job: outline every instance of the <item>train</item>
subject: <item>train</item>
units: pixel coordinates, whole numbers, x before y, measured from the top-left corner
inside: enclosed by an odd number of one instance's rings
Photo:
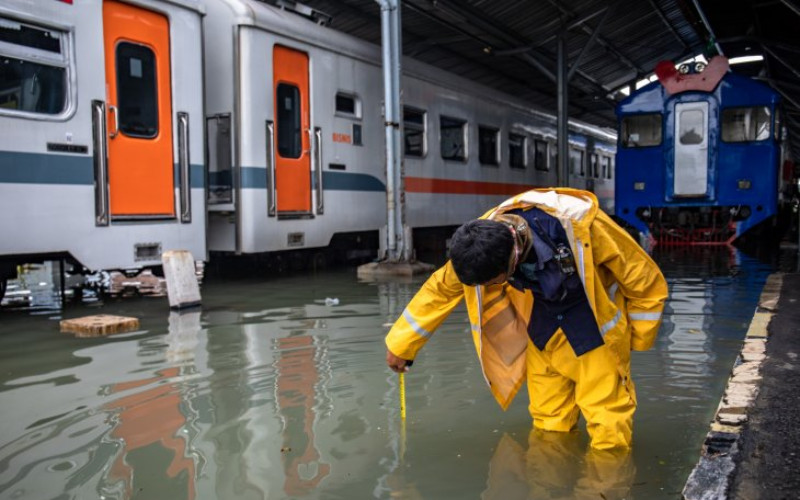
[[[780,193],[784,182],[780,170],[785,158],[782,140],[780,94],[757,80],[730,71],[727,59],[717,54],[706,62],[693,62],[677,67],[668,60],[656,67],[656,80],[633,92],[617,106],[618,128],[615,187],[615,216],[640,236],[644,245],[730,245],[759,234],[772,234],[778,218]]]
[[[326,27],[302,14],[255,0],[53,0],[38,2],[9,0],[0,5],[0,54],[5,64],[0,80],[0,262],[0,283],[12,277],[18,264],[49,258],[65,258],[84,271],[158,268],[164,250],[187,249],[200,261],[252,255],[278,260],[287,253],[313,249],[323,252],[337,243],[347,249],[369,241],[365,251],[375,257],[387,211],[381,55],[381,47]],[[454,227],[509,196],[533,187],[556,185],[557,118],[516,98],[406,57],[402,63],[402,143],[406,221],[410,233]],[[570,119],[569,146],[569,184],[595,191],[604,209],[613,211],[616,131]]]

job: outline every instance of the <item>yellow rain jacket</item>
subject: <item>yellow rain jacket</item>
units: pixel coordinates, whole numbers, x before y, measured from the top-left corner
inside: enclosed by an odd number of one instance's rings
[[[558,219],[566,231],[586,293],[605,343],[615,359],[620,376],[625,382],[630,379],[630,351],[651,349],[659,328],[662,312],[667,295],[667,284],[657,266],[647,254],[629,235],[598,208],[597,198],[590,192],[565,188],[531,190],[509,199],[485,214],[482,218],[494,218],[510,210],[537,207]],[[412,361],[435,331],[462,299],[466,300],[473,338],[484,376],[496,400],[503,409],[507,408],[526,379],[526,350],[529,341],[527,329],[534,301],[531,290],[519,291],[507,283],[488,286],[466,286],[459,281],[450,260],[426,281],[387,334],[386,345],[393,355]]]

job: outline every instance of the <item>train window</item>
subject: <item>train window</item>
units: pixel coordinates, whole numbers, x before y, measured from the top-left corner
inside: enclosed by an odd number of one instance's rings
[[[620,138],[622,146],[629,148],[656,146],[660,145],[662,141],[662,115],[658,113],[644,114],[623,116],[620,127]]]
[[[550,164],[554,169],[558,170],[558,151],[557,144],[553,142],[549,142],[549,154]]]
[[[721,136],[724,142],[747,142],[767,140],[770,136],[770,128],[771,116],[769,107],[765,106],[752,107],[730,108],[722,110]]]
[[[3,53],[0,57],[0,113],[11,111],[56,115],[65,111],[67,107],[68,86],[67,33],[20,23],[7,18],[0,17],[0,41],[3,45]]]
[[[607,156],[601,156],[600,161],[602,170],[601,174],[602,178],[609,179],[611,178],[611,159]]]
[[[523,135],[513,133],[509,133],[508,137],[509,151],[509,166],[512,168],[525,168],[527,164],[526,145],[527,137]]]
[[[421,110],[409,107],[404,107],[403,111],[404,147],[405,156],[412,157],[424,157],[427,150],[425,137],[426,125],[426,112]]]
[[[353,118],[361,118],[361,108],[359,99],[354,95],[341,92],[337,93],[335,98],[336,114]]]
[[[206,122],[206,131],[207,139],[206,150],[208,170],[208,203],[213,204],[233,203],[231,128],[231,118],[229,114],[210,116]]]
[[[122,42],[117,45],[116,52],[117,100],[119,116],[119,130],[126,135],[134,137],[152,138],[157,136],[159,128],[156,71],[156,61],[154,52],[146,46],[126,42]]]
[[[685,145],[698,145],[703,143],[705,139],[704,134],[705,116],[705,112],[699,109],[689,109],[680,112],[679,117],[678,135],[680,144]]]
[[[277,86],[276,101],[277,110],[276,111],[278,152],[281,157],[286,158],[300,158],[302,151],[301,123],[300,102],[300,95],[299,88],[293,85],[282,83]]]
[[[362,125],[359,123],[354,123],[352,129],[352,145],[363,146],[362,139]]]
[[[538,140],[534,140],[534,169],[541,171],[549,171],[548,161],[547,150],[548,145],[546,141],[540,140],[536,139]]]
[[[479,140],[478,146],[479,148],[479,160],[481,164],[499,166],[499,152],[498,148],[499,140],[499,129],[483,126],[479,126],[478,130]]]
[[[590,163],[591,161],[589,176],[596,178],[600,178],[599,159],[598,154],[592,154],[590,158]]]
[[[584,176],[584,152],[581,150],[570,148],[569,153],[569,175],[577,175]]]
[[[466,161],[466,121],[460,119],[443,116],[440,116],[440,146],[442,158],[447,160]]]

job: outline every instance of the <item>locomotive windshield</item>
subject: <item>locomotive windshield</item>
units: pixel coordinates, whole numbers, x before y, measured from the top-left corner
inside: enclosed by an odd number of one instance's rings
[[[660,145],[662,141],[662,116],[659,112],[658,113],[642,114],[623,116],[620,127],[620,139],[622,146],[630,148],[656,146]]]
[[[727,108],[722,111],[722,117],[721,130],[722,140],[726,142],[749,142],[767,140],[770,136],[770,126],[771,116],[769,107],[765,106],[757,106],[755,107],[749,107]]]

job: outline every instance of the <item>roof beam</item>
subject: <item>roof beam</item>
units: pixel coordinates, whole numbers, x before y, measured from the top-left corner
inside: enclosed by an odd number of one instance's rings
[[[649,4],[650,4],[652,9],[659,17],[664,24],[678,41],[682,44],[685,50],[689,49],[688,45],[683,39],[668,19],[661,9],[655,2],[654,0],[648,0]]]

